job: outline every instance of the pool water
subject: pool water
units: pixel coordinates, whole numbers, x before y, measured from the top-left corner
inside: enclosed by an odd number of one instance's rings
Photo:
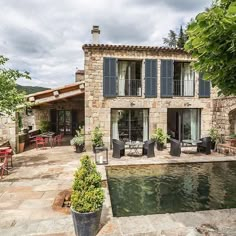
[[[107,168],[108,184],[112,205],[113,215],[118,217],[164,213],[168,213],[205,210],[216,209],[236,208],[236,162],[216,162],[214,163],[202,163],[180,164],[141,165],[137,166],[113,166]]]

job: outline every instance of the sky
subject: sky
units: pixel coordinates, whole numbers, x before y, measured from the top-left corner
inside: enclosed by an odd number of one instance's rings
[[[92,39],[91,30],[93,25],[99,25],[101,31],[100,38],[100,43],[105,44],[119,44],[161,46],[163,45],[163,37],[166,37],[170,29],[178,31],[181,24],[184,25],[211,4],[211,0],[118,0],[116,1],[108,0],[12,0],[0,0],[0,7],[1,11],[0,18],[0,55],[10,58],[7,67],[30,72],[31,80],[20,79],[18,83],[23,85],[40,86],[52,88],[75,82],[75,70],[84,68],[84,61],[82,45],[88,43],[92,43]]]

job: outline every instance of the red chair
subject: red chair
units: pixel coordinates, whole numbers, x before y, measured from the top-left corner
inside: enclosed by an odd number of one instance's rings
[[[10,148],[6,150],[5,149],[8,159],[10,158],[11,160],[11,166],[13,169],[13,161],[12,160],[13,152],[11,148]]]
[[[3,162],[0,163],[1,176],[1,180],[4,173],[4,171],[6,171],[8,175],[8,152],[7,154],[6,150],[2,150],[1,152],[0,150],[0,156],[1,162],[3,159]]]
[[[45,147],[45,141],[43,137],[36,137],[35,140],[36,149],[37,149],[40,147],[38,146]]]

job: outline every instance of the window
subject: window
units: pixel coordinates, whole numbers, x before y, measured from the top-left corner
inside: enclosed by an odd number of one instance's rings
[[[189,62],[174,62],[174,71],[173,90],[173,95],[176,96],[194,96],[194,72],[191,67]]]
[[[118,60],[118,75],[117,92],[118,96],[140,96],[142,95],[141,74],[141,69],[142,63],[143,62],[139,61],[138,61]]]

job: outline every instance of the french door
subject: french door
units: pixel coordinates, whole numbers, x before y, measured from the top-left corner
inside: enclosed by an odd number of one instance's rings
[[[125,142],[130,140],[135,141],[146,141],[148,138],[148,120],[149,122],[148,113],[148,109],[112,109],[111,114],[111,135],[112,139],[117,139],[121,140]]]
[[[181,141],[185,139],[194,140],[196,140],[200,138],[200,128],[201,122],[200,124],[201,118],[201,109],[174,109],[170,108],[172,109],[168,109],[167,116],[167,126],[168,134],[172,137]]]

